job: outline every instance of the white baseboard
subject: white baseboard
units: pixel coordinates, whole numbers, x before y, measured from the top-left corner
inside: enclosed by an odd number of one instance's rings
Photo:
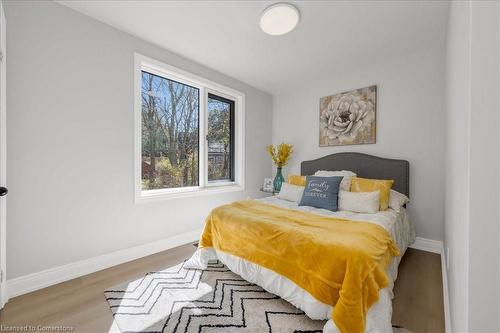
[[[442,276],[444,305],[445,325],[445,333],[452,333],[449,298],[448,282],[447,273],[447,266],[446,261],[447,263],[446,253],[442,245],[441,260]]]
[[[415,242],[409,247],[415,249],[434,253],[441,254],[442,252],[443,247],[443,243],[444,242],[435,240],[418,237],[416,237]]]
[[[446,255],[443,242],[435,240],[418,237],[416,237],[415,242],[409,247],[416,249],[429,252],[440,254],[441,260],[442,279],[443,291],[444,310],[445,320],[445,333],[452,333],[450,311],[449,299],[448,282],[447,274]]]
[[[68,264],[52,268],[38,272],[7,280],[7,297],[11,298],[37,290],[101,270],[140,258],[198,240],[202,230],[196,230],[158,241],[121,250]]]

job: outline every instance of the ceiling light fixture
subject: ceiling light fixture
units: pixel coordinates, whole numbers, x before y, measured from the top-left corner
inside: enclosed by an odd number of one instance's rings
[[[300,17],[300,13],[298,9],[294,6],[290,4],[286,3],[276,3],[266,8],[261,15],[260,24],[261,29],[266,33],[272,35],[283,35],[293,30],[297,25],[299,21]]]

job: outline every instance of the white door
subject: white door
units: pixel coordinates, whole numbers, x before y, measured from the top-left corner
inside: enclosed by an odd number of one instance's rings
[[[6,290],[6,199],[5,195],[7,194],[6,173],[6,22],[3,8],[3,4],[0,0],[0,309],[7,302],[8,298]]]

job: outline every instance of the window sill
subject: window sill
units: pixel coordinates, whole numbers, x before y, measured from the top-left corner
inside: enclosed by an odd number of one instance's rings
[[[135,202],[138,203],[148,202],[169,200],[183,198],[197,197],[201,196],[218,194],[243,191],[245,186],[233,183],[227,183],[229,184],[207,186],[203,188],[195,187],[190,188],[157,190],[140,192],[136,194]]]

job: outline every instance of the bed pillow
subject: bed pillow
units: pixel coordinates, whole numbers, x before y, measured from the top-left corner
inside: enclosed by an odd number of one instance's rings
[[[288,178],[288,183],[294,185],[301,186],[305,186],[306,184],[306,176],[294,175],[289,175]]]
[[[390,191],[393,184],[394,180],[369,179],[357,177],[352,177],[351,182],[351,192],[367,192],[380,191],[380,210],[383,211],[387,210],[389,206],[389,201]]]
[[[342,211],[350,211],[360,213],[375,213],[379,211],[380,201],[380,191],[368,192],[352,192],[340,190],[339,195],[338,201],[339,205],[338,209]]]
[[[338,211],[338,196],[339,186],[342,180],[342,177],[329,177],[307,176],[306,179],[306,184],[303,195],[299,204],[299,206],[309,206],[326,209],[333,211]]]
[[[340,171],[334,171],[318,170],[320,171],[316,171],[315,176],[328,177],[337,176],[341,176],[343,177],[342,181],[340,185],[340,189],[344,191],[350,191],[351,182],[351,178],[356,176],[356,173],[355,173],[351,171],[344,170]]]
[[[280,192],[278,193],[277,198],[298,203],[300,202],[304,191],[304,186],[299,186],[286,183],[283,183]]]
[[[391,189],[390,194],[389,203],[389,207],[398,212],[400,211],[403,206],[409,202],[409,198],[405,195],[401,193]]]

